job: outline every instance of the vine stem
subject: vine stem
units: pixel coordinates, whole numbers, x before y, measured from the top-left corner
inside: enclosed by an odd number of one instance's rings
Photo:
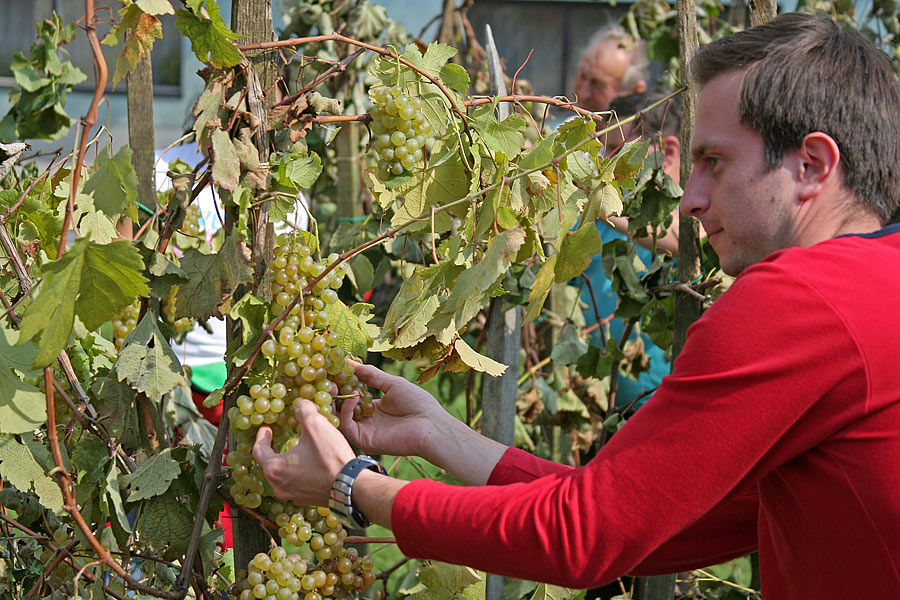
[[[449,91],[439,79],[395,53],[381,47],[356,40],[338,33],[328,35],[312,36],[237,46],[240,51],[270,49],[297,46],[311,43],[327,41],[336,41],[360,47],[365,49],[394,59],[423,76],[431,83],[440,89],[449,102],[453,111],[462,119],[464,128],[468,134],[467,115],[462,111]]]
[[[81,171],[84,165],[84,159],[91,129],[97,122],[98,108],[104,94],[108,78],[108,70],[106,62],[103,56],[96,30],[94,0],[85,0],[85,29],[97,71],[97,75],[94,95],[88,111],[81,120],[81,135],[75,167],[73,171],[68,200],[57,253],[57,260],[65,253],[68,232],[72,224],[72,217]]]
[[[73,491],[73,483],[70,475],[64,465],[57,432],[53,385],[53,369],[51,365],[44,369],[44,376],[47,406],[47,424],[51,453],[55,467],[50,473],[56,478],[63,496],[64,503],[63,507],[72,518],[77,526],[88,541],[101,563],[106,565],[121,578],[131,589],[157,597],[169,600],[181,600],[186,592],[186,585],[183,592],[165,592],[146,585],[136,580],[117,562],[112,557],[110,553],[99,541],[91,530],[77,506],[77,501]]]
[[[525,95],[511,94],[513,95],[474,97],[464,102],[465,107],[473,107],[488,104],[495,102],[505,102],[519,104],[523,102],[536,102],[568,110],[581,116],[588,117],[597,122],[604,122],[609,112],[593,112],[578,106],[572,101],[563,98],[532,95]]]

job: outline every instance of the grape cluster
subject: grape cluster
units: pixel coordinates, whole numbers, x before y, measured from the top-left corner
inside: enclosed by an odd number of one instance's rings
[[[175,318],[176,308],[176,295],[178,290],[178,286],[172,286],[171,293],[162,299],[162,311],[166,320],[173,328],[177,336],[181,336],[192,329],[193,324],[190,318],[184,317],[177,319]]]
[[[186,211],[186,215],[183,222],[181,230],[183,234],[193,237],[202,237],[204,230],[200,225],[201,213],[199,206],[196,204],[190,204]]]
[[[124,343],[125,339],[135,327],[138,321],[140,310],[140,301],[138,300],[125,308],[123,312],[112,320],[115,347],[120,350]]]
[[[239,598],[323,600],[327,598],[342,598],[355,590],[360,591],[374,581],[371,559],[358,557],[357,550],[343,547],[347,532],[328,508],[299,506],[275,499],[260,468],[251,457],[257,429],[264,424],[272,428],[274,449],[283,453],[299,442],[300,431],[295,415],[296,404],[301,399],[312,400],[335,427],[341,423],[332,406],[357,393],[362,400],[353,413],[355,418],[369,416],[374,409],[372,395],[359,380],[339,343],[339,335],[330,329],[330,312],[348,267],[342,264],[328,272],[304,294],[311,282],[337,261],[338,255],[332,254],[324,261],[315,261],[301,233],[278,235],[273,258],[269,265],[273,279],[271,314],[280,314],[300,296],[300,300],[273,330],[274,339],[267,339],[260,349],[269,360],[267,365],[249,375],[247,393],[240,395],[227,413],[235,441],[225,461],[232,469],[231,494],[237,504],[259,510],[278,526],[278,536],[294,546],[308,545],[317,562],[303,562],[290,558],[282,548],[276,547],[269,553],[256,556],[235,590]]]
[[[276,546],[267,553],[259,553],[253,558],[245,572],[240,573],[234,591],[239,600],[300,600],[324,600],[328,598],[343,598],[353,590],[360,591],[375,580],[371,558],[365,557],[360,559],[355,549],[348,549],[339,559],[329,561],[324,568],[315,568],[299,555],[289,553],[282,547]]]
[[[406,96],[398,86],[379,88],[374,95],[375,105],[368,111],[372,119],[371,128],[374,136],[374,146],[379,158],[377,169],[378,175],[383,181],[393,175],[399,175],[423,162],[424,148],[427,137],[431,131],[431,126],[422,112],[422,102],[420,98]]]

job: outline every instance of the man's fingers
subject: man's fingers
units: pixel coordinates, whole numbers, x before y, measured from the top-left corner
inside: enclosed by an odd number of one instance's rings
[[[269,460],[275,456],[276,454],[272,447],[272,430],[268,427],[262,426],[256,434],[256,440],[253,446],[252,455],[256,462],[262,466]]]
[[[360,402],[360,398],[358,394],[354,395],[344,400],[339,416],[341,421],[340,430],[345,436],[353,442],[357,444],[356,434],[358,430],[358,426],[353,420],[353,411],[356,405]]]
[[[295,413],[297,420],[305,430],[310,419],[319,418],[324,418],[319,413],[315,403],[306,399],[300,398],[297,402]]]
[[[364,364],[351,361],[351,363],[354,367],[357,377],[364,383],[385,392],[393,385],[394,379],[398,379],[396,376],[390,375],[371,365]]]

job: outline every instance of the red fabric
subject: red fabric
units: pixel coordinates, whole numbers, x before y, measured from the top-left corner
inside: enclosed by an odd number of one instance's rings
[[[205,407],[203,403],[207,395],[192,390],[192,399],[200,414],[218,428],[223,412],[223,401],[212,407]],[[233,534],[232,515],[229,503],[225,503],[223,510],[219,514],[219,522],[223,530],[223,535],[225,548],[233,548]],[[227,448],[224,453],[227,454]]]
[[[393,503],[392,522],[401,550],[408,556],[466,564],[495,573],[576,587],[591,587],[622,575],[672,572],[711,564],[759,549],[764,597],[768,600],[855,598],[884,598],[900,591],[900,301],[900,228],[892,227],[879,237],[847,236],[804,249],[783,250],[747,270],[689,331],[686,347],[656,394],[587,466],[577,469],[558,466],[511,448],[493,471],[488,486],[467,488],[420,480],[403,487]]]

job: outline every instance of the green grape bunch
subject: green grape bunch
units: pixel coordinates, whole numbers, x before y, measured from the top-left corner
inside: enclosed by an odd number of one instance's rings
[[[171,293],[162,299],[162,311],[167,323],[172,326],[177,338],[182,336],[193,328],[193,323],[190,318],[184,317],[177,319],[175,318],[176,308],[176,295],[178,290],[178,286],[172,286]]]
[[[136,300],[135,302],[125,308],[122,313],[113,318],[112,322],[114,338],[114,344],[117,350],[121,349],[127,337],[137,324],[140,313],[140,301]]]
[[[424,162],[424,149],[427,137],[431,132],[431,126],[422,112],[422,102],[420,98],[406,96],[398,86],[379,88],[374,94],[375,103],[369,110],[375,150],[378,156],[377,170],[379,178],[385,180],[394,175],[399,175]]]

